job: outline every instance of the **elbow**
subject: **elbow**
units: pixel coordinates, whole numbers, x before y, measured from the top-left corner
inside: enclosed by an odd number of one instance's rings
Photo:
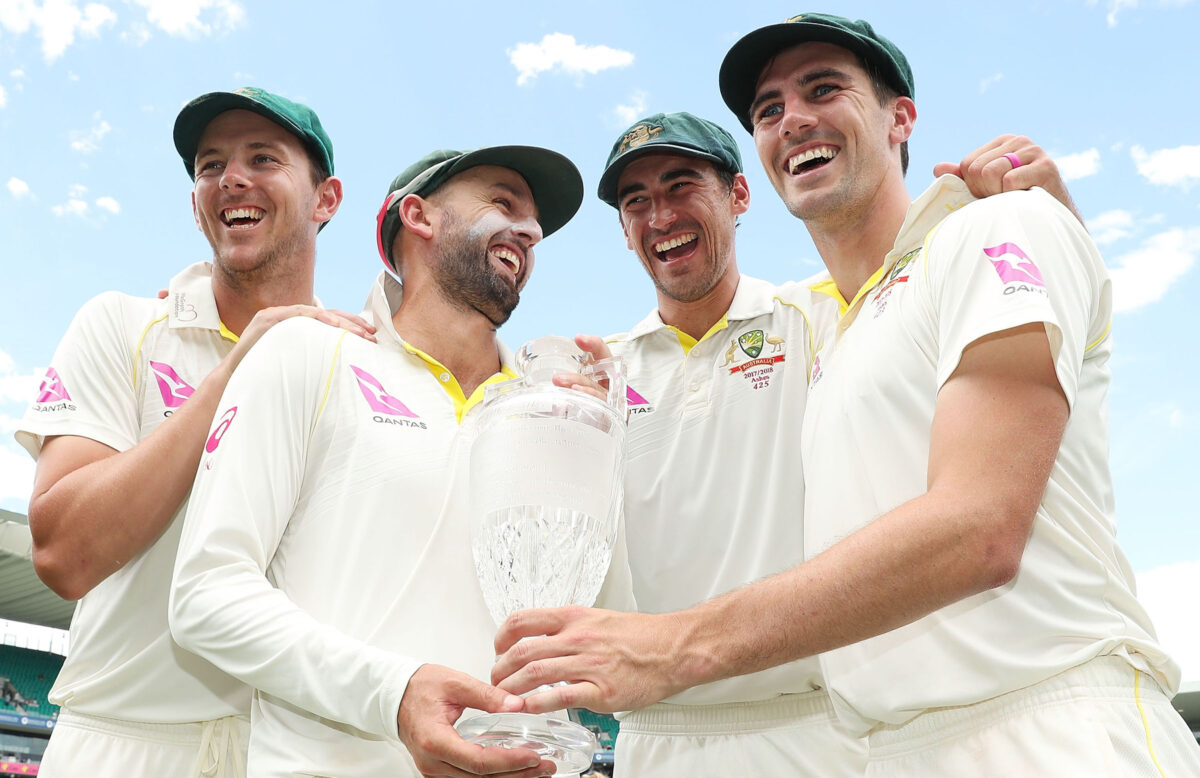
[[[89,592],[92,587],[78,571],[79,566],[71,564],[60,554],[56,554],[53,549],[40,548],[35,544],[32,557],[35,572],[44,585],[62,599],[68,601],[77,601]]]
[[[980,532],[978,536],[979,545],[971,563],[976,568],[976,584],[978,591],[985,591],[1005,586],[1014,580],[1019,572],[1032,527],[1034,515],[1032,511],[1028,516],[1018,513],[991,517],[989,524],[991,531]]]
[[[41,529],[53,525],[53,519],[45,515],[46,511],[38,501],[31,501],[29,508],[29,521],[32,539],[32,561],[35,572],[44,585],[61,598],[68,601],[77,601],[89,592],[97,582],[90,580],[87,574],[85,561],[70,551],[63,539]]]

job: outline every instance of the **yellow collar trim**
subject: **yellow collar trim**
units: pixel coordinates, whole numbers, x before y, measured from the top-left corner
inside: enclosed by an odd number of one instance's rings
[[[426,367],[454,402],[456,421],[460,424],[469,410],[482,401],[485,388],[490,385],[517,378],[517,373],[509,366],[502,364],[500,372],[496,373],[477,386],[470,397],[466,397],[457,379],[440,361],[408,343],[402,343],[405,349],[421,359]]]
[[[219,332],[222,337],[234,343],[239,342],[239,336],[227,328],[223,321],[219,321]]]
[[[686,355],[699,343],[708,339],[718,332],[728,327],[727,313],[717,322],[698,340],[695,339],[687,333],[671,325],[666,327],[675,333]]]

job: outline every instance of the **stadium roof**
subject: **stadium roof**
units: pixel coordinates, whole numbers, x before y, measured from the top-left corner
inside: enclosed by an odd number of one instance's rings
[[[62,599],[44,585],[36,575],[31,559],[32,543],[27,517],[18,513],[0,510],[0,618],[61,629],[68,628],[75,604]]]

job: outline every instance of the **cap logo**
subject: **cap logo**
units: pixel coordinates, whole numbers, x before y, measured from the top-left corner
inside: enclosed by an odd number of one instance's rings
[[[642,124],[630,130],[623,138],[618,153],[622,153],[629,149],[638,147],[652,140],[656,134],[662,132],[663,128],[660,126],[653,126]]]
[[[249,87],[243,87],[235,90],[234,94],[237,94],[249,97],[256,97],[260,94],[260,90]]]
[[[785,18],[784,23],[795,23],[799,21],[804,18],[804,14],[800,14],[786,19]]]

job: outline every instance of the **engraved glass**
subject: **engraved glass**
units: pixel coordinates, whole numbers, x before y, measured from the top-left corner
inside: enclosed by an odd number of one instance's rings
[[[515,354],[521,377],[486,388],[470,450],[470,478],[473,557],[484,598],[497,625],[518,609],[593,604],[607,573],[617,532],[622,499],[626,390],[619,359],[593,361],[569,339],[551,335],[528,342]],[[456,728],[465,739],[484,745],[530,748],[556,763],[559,773],[579,773],[589,768],[598,744],[592,732],[573,722],[520,713],[484,714],[461,720]],[[583,391],[552,385],[553,375],[576,372],[596,382],[605,400]]]

